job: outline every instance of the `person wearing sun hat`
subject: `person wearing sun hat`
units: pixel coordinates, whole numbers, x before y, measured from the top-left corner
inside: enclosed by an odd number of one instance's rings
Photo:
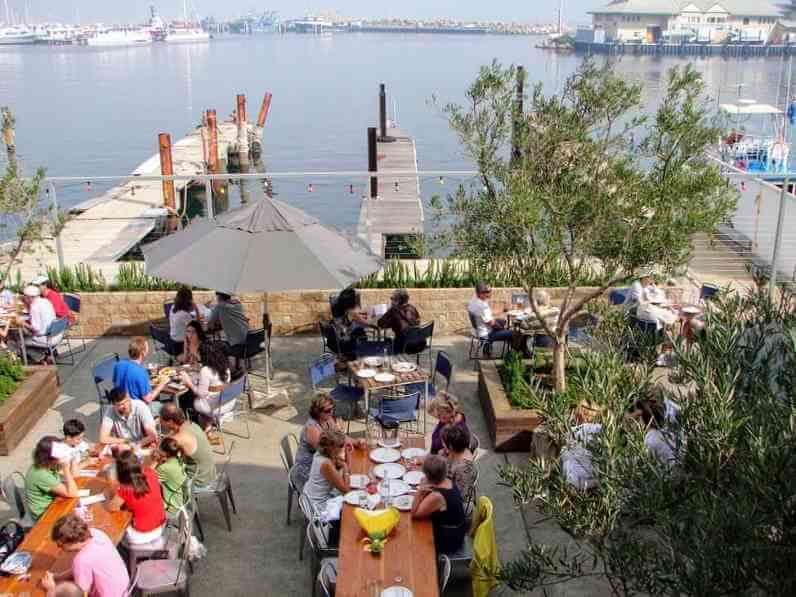
[[[42,297],[49,301],[52,305],[57,319],[71,316],[70,310],[64,301],[62,296],[56,289],[54,284],[49,280],[47,276],[40,275],[31,280],[31,285],[38,286]]]
[[[28,285],[23,289],[23,300],[29,315],[29,320],[19,320],[26,335],[25,344],[39,355],[31,354],[28,356],[36,360],[35,356],[44,357],[48,348],[47,332],[50,326],[56,319],[55,311],[51,303],[42,297],[38,286]],[[53,345],[57,344],[62,339],[58,336],[50,339]]]
[[[666,303],[666,298],[665,293],[656,286],[654,280],[654,273],[649,270],[642,272],[637,280],[633,282],[624,302],[624,307],[626,311],[634,310],[641,304],[650,303],[654,300],[658,303]]]

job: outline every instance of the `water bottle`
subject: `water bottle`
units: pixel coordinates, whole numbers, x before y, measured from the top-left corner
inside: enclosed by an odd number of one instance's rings
[[[385,345],[383,349],[383,359],[384,367],[385,371],[389,371],[391,363],[390,362],[390,356],[389,351],[387,346]]]

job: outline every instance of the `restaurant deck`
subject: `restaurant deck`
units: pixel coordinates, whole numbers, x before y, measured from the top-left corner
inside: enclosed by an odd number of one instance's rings
[[[303,561],[298,560],[300,514],[295,510],[292,525],[286,526],[286,477],[279,458],[279,439],[287,432],[298,433],[306,417],[311,395],[306,366],[319,352],[321,344],[318,337],[275,337],[273,347],[276,385],[287,390],[291,405],[277,410],[257,410],[250,415],[251,439],[230,438],[236,441],[230,472],[238,510],[232,521],[233,531],[228,533],[218,504],[208,500],[202,504],[202,519],[209,555],[196,566],[191,585],[192,594],[198,596],[230,595],[302,596],[311,594],[308,553]],[[479,493],[490,496],[495,505],[496,531],[501,558],[505,562],[526,548],[529,531],[525,524],[543,518],[533,510],[517,509],[512,502],[510,489],[497,485],[497,468],[507,463],[522,465],[526,454],[499,454],[492,451],[477,396],[477,377],[466,360],[468,341],[464,336],[434,338],[434,347],[450,353],[455,367],[452,391],[461,401],[471,427],[481,439]],[[0,458],[0,475],[27,469],[34,444],[44,434],[59,434],[63,420],[77,415],[87,422],[89,439],[96,439],[98,424],[95,389],[90,375],[91,363],[110,352],[126,353],[127,338],[107,337],[91,343],[88,351],[80,355],[77,367],[60,367],[63,386],[62,396],[11,456]],[[586,581],[552,587],[549,595],[588,596],[609,594],[605,587]],[[548,522],[532,529],[534,539],[569,546],[572,540],[553,524]],[[469,582],[454,578],[444,596],[462,597],[470,595]],[[8,507],[0,501],[0,519],[9,517]],[[243,422],[234,422],[229,425],[231,432],[240,429]],[[515,593],[496,591],[496,594],[519,595]],[[352,424],[352,433],[360,430]]]

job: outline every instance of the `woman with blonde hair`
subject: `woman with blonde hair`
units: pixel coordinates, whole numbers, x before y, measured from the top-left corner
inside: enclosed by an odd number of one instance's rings
[[[319,396],[312,401],[309,410],[309,417],[302,428],[299,439],[299,443],[295,458],[295,465],[297,469],[297,480],[300,484],[299,490],[309,477],[314,455],[317,451],[322,433],[326,430],[337,430],[338,426],[335,414],[335,403],[329,396]],[[356,444],[363,448],[366,443],[364,439],[355,441],[345,436],[345,446],[352,446]]]
[[[318,448],[313,457],[309,477],[303,488],[303,493],[310,501],[316,513],[321,515],[326,509],[326,504],[329,499],[337,495],[351,491],[350,483],[350,472],[346,459],[346,436],[342,432],[334,430],[325,430],[320,434]],[[338,542],[340,521],[332,521],[329,536],[329,542],[332,546]]]
[[[443,428],[448,425],[452,425],[463,428],[470,434],[465,415],[459,408],[458,400],[445,392],[441,392],[429,405],[429,413],[436,418],[438,422],[432,433],[431,454],[436,454],[443,450],[442,433]]]

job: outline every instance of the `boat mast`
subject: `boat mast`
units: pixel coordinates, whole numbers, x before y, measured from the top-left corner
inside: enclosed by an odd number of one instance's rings
[[[188,5],[187,0],[183,0],[183,8],[184,22],[188,24]]]
[[[560,0],[558,15],[558,34],[560,37],[563,33],[563,18],[564,0]]]
[[[10,12],[8,1],[9,0],[4,0],[5,12],[5,23],[8,27],[9,26],[11,25]]]

